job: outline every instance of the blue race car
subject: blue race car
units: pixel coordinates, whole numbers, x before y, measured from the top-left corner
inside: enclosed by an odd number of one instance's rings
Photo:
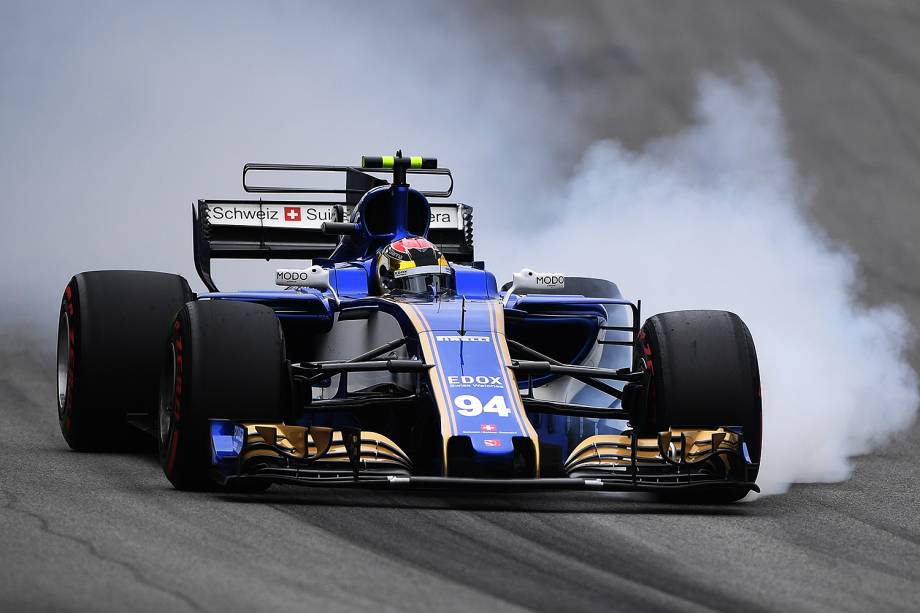
[[[230,488],[249,492],[277,483],[330,486],[445,488],[539,488],[655,491],[673,499],[730,503],[755,490],[761,450],[761,399],[757,357],[749,330],[736,314],[722,311],[681,311],[658,314],[641,323],[640,304],[627,301],[611,281],[523,269],[500,289],[495,276],[474,256],[471,206],[443,202],[452,193],[453,176],[432,158],[396,156],[364,157],[360,167],[247,163],[242,174],[246,192],[310,195],[309,199],[199,200],[192,210],[196,270],[210,293],[195,295],[181,276],[148,271],[95,271],[75,275],[65,289],[59,321],[57,373],[60,426],[68,445],[82,451],[135,444],[137,428],[155,436],[165,477],[178,489]],[[274,291],[220,292],[212,278],[211,261],[218,258],[311,260],[309,267],[277,269]],[[312,172],[345,174],[345,189],[277,186],[271,177],[313,176]],[[443,191],[420,191],[407,184],[410,174],[444,182]],[[271,185],[251,185],[254,176]]]

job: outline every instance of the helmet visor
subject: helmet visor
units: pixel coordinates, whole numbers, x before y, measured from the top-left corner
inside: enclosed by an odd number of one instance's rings
[[[449,286],[450,278],[450,268],[437,265],[430,265],[394,271],[393,288],[408,293],[426,293],[432,289],[439,292]]]

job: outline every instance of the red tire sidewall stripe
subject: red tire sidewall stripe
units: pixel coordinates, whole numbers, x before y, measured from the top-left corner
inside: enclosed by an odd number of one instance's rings
[[[646,326],[640,330],[637,340],[637,351],[639,355],[637,362],[641,362],[645,367],[651,377],[649,383],[650,383],[646,398],[647,398],[646,406],[647,416],[651,423],[658,427],[658,422],[655,377],[655,369],[653,359],[654,358],[649,336],[651,332],[646,330]]]
[[[174,321],[171,341],[175,357],[174,362],[175,376],[171,426],[172,430],[167,448],[167,456],[166,471],[168,475],[172,475],[179,450],[180,442],[181,410],[183,403],[184,381],[184,365],[183,352],[184,344],[182,338],[182,326],[179,316]]]
[[[76,348],[78,320],[77,315],[75,283],[77,279],[73,279],[67,286],[64,293],[63,306],[68,318],[69,325],[67,379],[65,391],[64,409],[62,419],[65,430],[71,433],[73,425],[73,409],[77,352]]]

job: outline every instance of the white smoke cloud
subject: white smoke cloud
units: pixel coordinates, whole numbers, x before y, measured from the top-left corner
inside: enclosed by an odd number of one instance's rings
[[[757,347],[762,372],[765,437],[760,485],[768,493],[782,492],[789,483],[839,480],[848,476],[851,456],[868,451],[911,422],[918,403],[917,376],[905,360],[905,349],[913,333],[903,313],[896,307],[865,308],[856,302],[856,258],[835,246],[804,216],[807,198],[787,151],[775,83],[757,67],[745,66],[737,78],[701,77],[694,124],[677,134],[650,142],[638,152],[627,150],[615,141],[600,141],[590,148],[557,204],[560,213],[541,235],[515,241],[502,260],[556,271],[564,263],[571,272],[614,279],[629,297],[642,298],[645,314],[686,308],[725,309],[738,313],[749,325]]]

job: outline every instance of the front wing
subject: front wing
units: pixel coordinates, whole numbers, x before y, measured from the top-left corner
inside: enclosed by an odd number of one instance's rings
[[[653,438],[641,438],[632,433],[590,436],[577,446],[563,465],[564,476],[528,478],[473,478],[414,474],[412,460],[394,441],[378,433],[349,428],[333,429],[324,427],[211,420],[211,451],[214,478],[221,483],[258,480],[301,485],[447,489],[459,488],[515,490],[526,489],[553,489],[661,492],[694,489],[741,488],[757,492],[755,481],[758,465],[752,462],[739,429],[672,429]]]

